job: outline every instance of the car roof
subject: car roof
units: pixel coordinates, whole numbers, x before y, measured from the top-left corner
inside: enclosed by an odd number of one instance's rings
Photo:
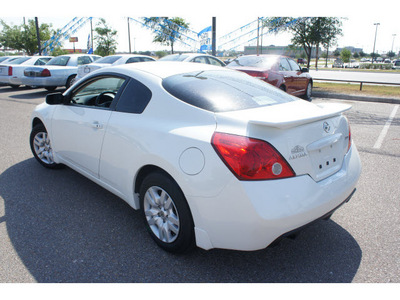
[[[127,64],[109,67],[101,69],[99,72],[120,72],[124,74],[132,74],[138,71],[147,73],[161,78],[165,78],[173,75],[185,73],[206,71],[209,70],[222,70],[234,72],[234,71],[217,66],[206,64],[195,63],[187,62],[163,61],[156,61],[152,62],[142,62],[131,64]]]

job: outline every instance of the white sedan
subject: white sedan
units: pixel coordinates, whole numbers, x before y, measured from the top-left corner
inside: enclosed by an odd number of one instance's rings
[[[22,84],[29,86],[43,87],[50,91],[55,89],[59,86],[65,86],[67,89],[72,83],[73,78],[77,75],[78,66],[91,63],[101,57],[100,56],[87,54],[72,54],[70,55],[63,55],[55,57],[48,62],[45,66],[39,67],[34,67],[26,68],[24,72],[24,76],[22,80]]]
[[[187,62],[200,63],[213,65],[222,67],[226,64],[217,58],[211,55],[200,53],[182,53],[180,54],[173,54],[165,56],[159,59],[159,61],[174,61]]]
[[[104,68],[93,72],[65,92],[47,95],[46,102],[38,106],[32,114],[30,144],[34,156],[40,164],[48,168],[56,168],[67,165],[121,198],[135,209],[140,209],[145,225],[154,241],[165,250],[177,253],[190,250],[195,245],[204,249],[221,248],[243,250],[255,250],[265,248],[276,240],[303,226],[321,218],[327,218],[353,195],[361,170],[359,154],[352,140],[348,120],[342,113],[351,107],[343,104],[313,104],[289,95],[266,83],[241,72],[203,64],[164,62],[147,62]]]
[[[73,82],[77,81],[93,71],[101,68],[106,67],[124,64],[135,63],[140,62],[155,61],[155,59],[149,56],[144,55],[130,54],[121,54],[119,55],[112,55],[104,57],[99,59],[94,62],[87,65],[82,65],[78,67],[77,75],[73,81]]]
[[[0,84],[9,85],[13,88],[18,88],[22,84],[22,80],[24,75],[24,71],[27,67],[34,66],[40,66],[44,65],[54,57],[50,56],[35,56],[31,57],[28,56],[24,57],[20,57],[10,61],[9,60],[4,63],[0,64]]]

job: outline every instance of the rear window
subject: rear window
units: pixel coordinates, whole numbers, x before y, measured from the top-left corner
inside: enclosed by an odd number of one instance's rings
[[[12,61],[11,63],[14,65],[18,65],[23,63],[30,59],[30,57],[20,57],[22,58],[18,58]]]
[[[117,60],[121,58],[121,56],[108,56],[97,60],[96,63],[112,64],[117,61]]]
[[[49,65],[62,66],[66,66],[70,58],[69,56],[60,56],[53,58],[46,64]]]
[[[298,100],[291,96],[267,83],[241,72],[222,70],[214,70],[212,71],[205,71],[181,74],[168,77],[163,80],[163,86],[169,93],[182,101],[199,108],[214,112],[226,112],[274,105]]]
[[[171,55],[165,56],[159,59],[159,61],[184,61],[188,56],[189,55],[174,54],[176,55]]]
[[[253,67],[269,69],[276,63],[277,63],[277,57],[271,56],[243,56],[237,58],[228,64],[228,66],[235,67]]]

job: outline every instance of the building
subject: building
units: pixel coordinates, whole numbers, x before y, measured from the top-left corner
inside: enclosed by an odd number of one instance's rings
[[[301,57],[305,55],[305,50],[301,47],[296,47],[291,45],[287,46],[277,46],[272,45],[268,46],[259,46],[259,49],[258,54],[265,54],[282,55],[295,58],[296,57]],[[245,46],[244,49],[244,54],[247,55],[252,55],[257,54],[257,47],[255,46]],[[311,54],[311,58],[315,58],[316,56],[316,50],[314,47]],[[322,52],[321,47],[319,50],[319,54],[323,53]]]
[[[339,48],[335,49],[340,53],[343,49],[345,49],[349,50],[352,54],[357,53],[359,53],[363,51],[363,49],[361,48],[356,48],[352,46],[348,46],[343,48]]]

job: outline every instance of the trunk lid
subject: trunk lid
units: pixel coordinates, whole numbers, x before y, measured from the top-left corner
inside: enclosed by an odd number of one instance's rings
[[[245,110],[222,113],[216,113],[217,129],[216,131],[242,135],[267,141],[276,148],[291,166],[297,175],[309,174],[316,181],[323,180],[341,169],[344,157],[348,150],[349,134],[349,126],[346,118],[341,114],[352,107],[350,105],[338,104],[321,104],[317,105],[301,100],[287,103]]]

